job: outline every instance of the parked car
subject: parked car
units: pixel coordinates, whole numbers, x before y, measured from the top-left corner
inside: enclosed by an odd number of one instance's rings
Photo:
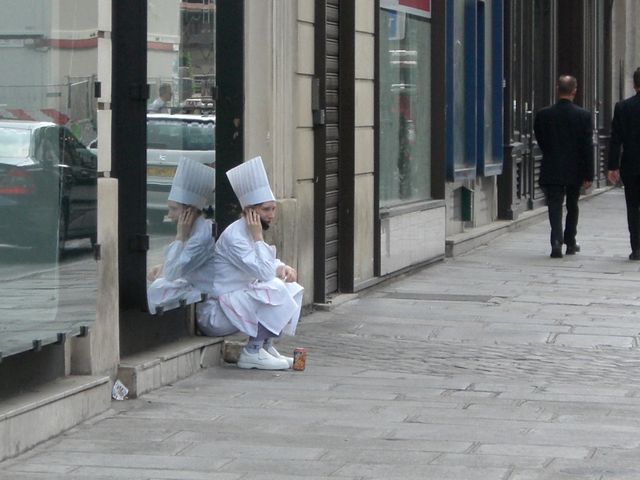
[[[179,114],[147,114],[147,210],[150,223],[162,223],[167,212],[167,204],[168,196],[178,163],[181,158],[189,158],[215,168],[215,115]]]
[[[15,120],[0,120],[0,244],[23,247],[34,247],[34,253],[53,259],[63,247],[66,240],[76,238],[90,238],[94,244],[96,239],[97,197],[97,160],[95,154],[88,149],[66,128],[53,123]]]
[[[147,216],[150,224],[161,224],[166,216],[168,196],[178,163],[181,158],[189,158],[215,168],[215,115],[185,114],[147,114]],[[97,139],[88,144],[91,151],[97,153]],[[213,197],[209,208],[213,210]]]

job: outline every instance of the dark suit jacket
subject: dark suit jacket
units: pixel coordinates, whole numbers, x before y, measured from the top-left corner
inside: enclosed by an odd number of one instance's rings
[[[540,185],[580,185],[584,181],[593,181],[593,147],[591,114],[586,110],[574,105],[570,100],[562,99],[555,104],[542,109],[535,115],[534,128],[535,136],[543,154],[539,181]]]
[[[608,164],[608,170],[615,170],[620,169],[622,174],[626,176],[640,174],[640,92],[636,95],[616,104],[612,123]],[[620,162],[620,152],[622,148],[622,158]]]

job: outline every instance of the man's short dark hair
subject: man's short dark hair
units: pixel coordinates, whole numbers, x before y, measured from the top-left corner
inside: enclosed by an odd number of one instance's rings
[[[171,93],[171,85],[167,83],[164,83],[160,85],[159,90],[159,95],[162,95]]]
[[[563,75],[559,77],[557,84],[558,94],[561,95],[569,95],[574,92],[577,88],[577,81],[575,77],[568,75]]]
[[[640,67],[638,67],[635,71],[633,75],[633,80],[635,89],[636,88],[640,88]]]

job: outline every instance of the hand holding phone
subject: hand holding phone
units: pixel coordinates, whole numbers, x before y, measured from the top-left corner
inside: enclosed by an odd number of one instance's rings
[[[182,210],[178,218],[177,225],[177,232],[176,239],[181,241],[185,241],[189,238],[192,227],[198,215],[198,211],[194,207],[188,206]]]
[[[260,217],[255,209],[247,209],[246,220],[251,235],[254,241],[259,241],[263,240],[262,230],[262,226],[260,221]]]

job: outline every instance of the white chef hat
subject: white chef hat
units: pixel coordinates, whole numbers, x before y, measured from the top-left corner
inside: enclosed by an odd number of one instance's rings
[[[258,156],[227,171],[227,176],[232,187],[243,209],[247,206],[260,204],[269,201],[275,201],[261,157]]]
[[[212,194],[215,188],[215,169],[191,159],[182,157],[179,162],[169,195],[168,199],[172,201],[201,208],[209,204],[212,199]]]

